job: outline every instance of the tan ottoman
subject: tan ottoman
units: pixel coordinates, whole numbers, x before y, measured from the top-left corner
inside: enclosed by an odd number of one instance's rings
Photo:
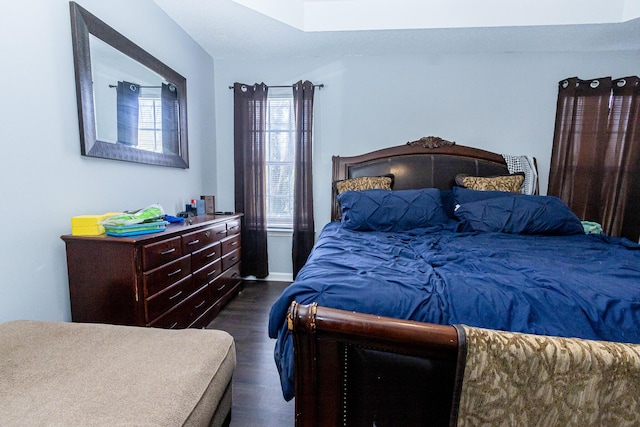
[[[15,426],[194,426],[223,425],[229,421],[231,406],[231,384],[236,362],[235,345],[232,337],[226,332],[214,330],[173,330],[97,324],[27,321],[14,321],[0,324],[0,425]]]

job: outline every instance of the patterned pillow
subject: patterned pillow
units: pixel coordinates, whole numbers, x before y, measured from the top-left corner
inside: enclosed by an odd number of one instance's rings
[[[521,188],[525,178],[524,173],[517,173],[503,176],[485,177],[469,176],[465,174],[458,174],[456,177],[456,183],[461,186],[474,190],[487,191],[501,191],[506,192],[521,193]]]
[[[370,176],[353,178],[335,182],[334,185],[338,195],[346,191],[357,191],[377,189],[386,190],[391,190],[393,179],[393,175],[386,175],[384,176]]]

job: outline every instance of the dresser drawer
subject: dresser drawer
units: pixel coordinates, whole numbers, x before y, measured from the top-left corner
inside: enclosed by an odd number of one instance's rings
[[[177,237],[165,240],[155,243],[142,246],[142,267],[143,271],[147,271],[179,258],[182,256],[182,246],[180,237]]]
[[[185,302],[188,307],[190,314],[190,323],[197,319],[203,314],[210,308],[211,304],[210,296],[208,286],[204,286],[199,290]]]
[[[228,221],[227,224],[227,235],[231,235],[240,233],[241,229],[241,225],[240,220],[234,220],[232,221]]]
[[[191,324],[191,311],[187,301],[183,301],[172,309],[150,323],[146,326],[170,329],[185,329]]]
[[[218,241],[227,236],[226,224],[218,224],[211,227],[201,230],[186,234],[182,236],[182,244],[183,254],[194,252]]]
[[[226,271],[213,282],[210,286],[211,301],[214,303],[218,300],[223,297],[242,280],[240,273],[240,263],[236,263],[233,267]]]
[[[187,276],[178,282],[158,293],[146,299],[145,304],[145,311],[146,321],[149,322],[166,312],[189,296],[193,289],[192,280],[192,276]]]
[[[199,317],[211,307],[210,297],[208,287],[203,287],[183,301],[175,307],[146,326],[173,329],[183,329],[188,327]]]
[[[208,264],[220,258],[221,256],[221,249],[220,244],[221,243],[217,242],[212,245],[206,247],[193,253],[192,254],[192,271],[196,272],[195,271]]]
[[[237,234],[222,240],[221,244],[221,248],[222,256],[226,255],[239,248],[241,244],[241,235]]]
[[[148,272],[143,273],[143,280],[145,297],[149,297],[188,276],[191,274],[191,255],[186,255],[179,259]]]
[[[228,269],[229,268],[233,265],[239,262],[241,257],[241,249],[239,248],[226,255],[222,258],[222,269],[223,271]]]
[[[220,259],[219,259],[199,270],[193,273],[193,277],[194,289],[197,289],[210,283],[218,276],[222,273],[222,264]]]

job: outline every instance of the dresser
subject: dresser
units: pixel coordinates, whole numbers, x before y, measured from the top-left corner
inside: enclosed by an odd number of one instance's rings
[[[241,244],[241,215],[203,215],[187,219],[184,224],[169,224],[163,232],[130,237],[90,236],[61,235],[66,247],[72,320],[76,322],[93,322],[165,328],[206,327],[229,300],[241,290],[242,282],[240,274]]]

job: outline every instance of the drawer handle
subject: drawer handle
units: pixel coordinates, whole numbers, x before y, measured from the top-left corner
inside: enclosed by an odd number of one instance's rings
[[[207,276],[215,275],[214,274],[218,271],[215,269],[211,271],[212,272],[207,273]]]
[[[218,253],[214,251],[214,252],[211,253],[206,255],[206,258],[210,258],[216,255]]]
[[[229,244],[232,246],[234,246],[238,244],[238,242],[236,241],[234,241]]]
[[[205,237],[209,238],[211,235],[210,231],[206,231],[205,233]]]
[[[189,246],[192,245],[198,244],[200,241],[201,240],[197,239],[196,240],[189,242],[188,243]]]
[[[178,322],[174,322],[170,327],[169,325],[169,329],[174,329],[178,324]]]
[[[234,226],[230,227],[231,228],[229,229],[234,231],[238,229],[240,227],[238,226]]]
[[[180,291],[174,295],[168,298],[171,300],[173,300],[179,297],[183,292],[182,290]]]
[[[235,272],[234,272],[231,277],[232,278],[240,277],[239,276],[239,274]]]
[[[223,231],[218,231],[217,234],[219,235],[226,234],[226,230],[221,230]]]
[[[230,261],[234,261],[238,259],[238,257],[236,256],[234,256],[230,258]]]
[[[203,301],[195,306],[196,309],[198,309],[203,306],[206,302],[206,300],[203,300]]]
[[[163,255],[167,255],[176,251],[176,248],[171,248],[171,249],[164,251],[159,254]]]
[[[167,277],[170,277],[175,275],[181,272],[183,270],[181,268],[177,269],[177,270],[167,274]]]
[[[226,284],[222,285],[221,287],[217,288],[217,291],[222,291],[226,286]]]

